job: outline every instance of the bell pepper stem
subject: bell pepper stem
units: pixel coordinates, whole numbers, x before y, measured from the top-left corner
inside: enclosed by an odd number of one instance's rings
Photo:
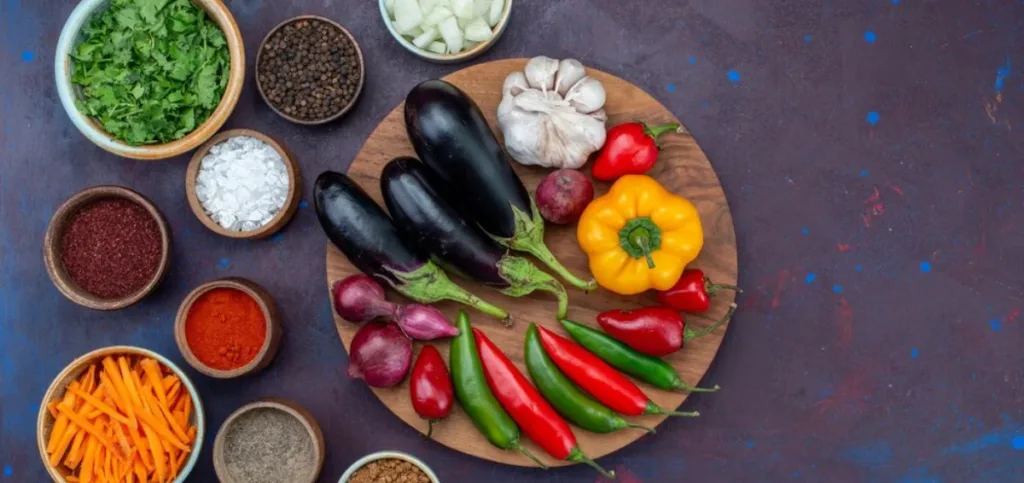
[[[669,123],[655,126],[650,126],[644,123],[643,125],[645,133],[653,139],[656,145],[660,149],[660,144],[658,141],[659,136],[665,133],[673,131],[679,133],[683,132],[681,124],[676,123]]]
[[[630,256],[635,259],[645,258],[649,269],[656,268],[652,255],[653,252],[661,247],[661,230],[649,217],[637,217],[627,221],[625,225],[620,229],[619,234],[620,247]]]
[[[731,319],[737,309],[737,304],[731,303],[727,312],[723,317],[713,324],[700,330],[693,331],[688,328],[685,331],[684,340],[690,340],[702,337],[708,335],[716,330]]]
[[[533,461],[543,469],[548,469],[548,466],[542,462],[520,444],[517,442],[511,447],[520,452],[527,457]]]
[[[658,406],[651,401],[648,401],[644,414],[651,415],[661,415],[685,417],[699,417],[700,415],[698,411],[686,412],[673,411],[662,408]]]
[[[580,449],[578,448],[573,448],[570,454],[566,459],[566,460],[585,464],[593,468],[606,478],[614,480],[615,479],[615,475],[614,471],[608,471],[604,469],[594,461],[584,455]]]
[[[721,284],[713,283],[710,278],[705,277],[704,280],[705,290],[708,294],[710,296],[720,291],[726,290],[730,290],[739,293],[743,292],[741,288],[735,285],[725,284]]]
[[[631,233],[631,242],[640,247],[647,262],[648,268],[651,269],[656,268],[651,254],[651,250],[649,240],[649,234],[645,228],[638,228]]]

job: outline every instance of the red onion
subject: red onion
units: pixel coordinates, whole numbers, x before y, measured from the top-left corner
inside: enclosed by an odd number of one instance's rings
[[[402,332],[397,325],[390,323],[373,323],[362,326],[356,333],[350,347],[347,373],[351,378],[364,380],[370,387],[391,387],[401,382],[409,371],[412,360],[412,343]]]
[[[405,334],[415,340],[431,340],[444,337],[453,337],[458,335],[460,331],[449,322],[441,311],[431,306],[420,304],[410,304],[400,307],[396,315],[396,321]]]
[[[399,306],[386,301],[384,289],[370,276],[363,274],[356,274],[348,277],[334,284],[332,292],[334,308],[340,317],[352,323],[364,323],[382,317],[394,316]]]

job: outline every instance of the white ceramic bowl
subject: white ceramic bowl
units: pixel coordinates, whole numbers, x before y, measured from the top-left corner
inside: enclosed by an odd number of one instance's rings
[[[405,453],[393,451],[381,451],[364,456],[351,465],[342,475],[338,483],[347,483],[349,479],[355,471],[369,463],[377,460],[386,459],[400,459],[411,463],[415,465],[425,473],[432,483],[440,483],[440,481],[430,468],[419,459],[411,455]]]
[[[192,399],[193,412],[190,422],[196,426],[197,430],[191,453],[174,483],[182,483],[186,481],[197,462],[202,448],[205,434],[205,415],[199,394],[189,377],[175,364],[164,356],[144,348],[132,346],[110,346],[89,352],[79,357],[66,366],[55,378],[45,394],[39,410],[37,421],[37,443],[44,465],[52,480],[57,483],[66,483],[65,474],[50,466],[47,462],[48,455],[46,447],[50,432],[55,421],[45,406],[51,401],[62,397],[71,381],[76,379],[94,363],[109,355],[131,354],[154,359],[169,369],[178,377]]]
[[[75,126],[85,137],[104,150],[123,157],[144,160],[158,160],[173,157],[192,150],[214,135],[226,121],[235,107],[242,90],[245,74],[245,57],[243,40],[239,29],[232,15],[221,0],[191,0],[206,11],[211,19],[220,27],[226,39],[230,57],[228,84],[219,104],[206,121],[185,137],[169,143],[134,146],[121,142],[103,130],[101,125],[79,111],[75,104],[78,89],[71,83],[72,61],[70,54],[78,43],[81,30],[97,11],[107,8],[110,0],[81,0],[66,22],[59,37],[55,57],[55,76],[58,95],[66,112]]]
[[[474,58],[482,54],[494,45],[504,32],[508,24],[512,7],[514,0],[506,0],[500,19],[493,29],[493,34],[490,39],[477,45],[470,49],[454,54],[439,54],[422,49],[416,46],[409,40],[401,35],[394,26],[387,11],[385,0],[379,0],[379,7],[383,22],[393,37],[408,51],[419,57],[433,62],[446,64],[463,62]]]

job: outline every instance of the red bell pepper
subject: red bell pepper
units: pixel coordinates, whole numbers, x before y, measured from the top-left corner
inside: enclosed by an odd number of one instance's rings
[[[660,147],[657,140],[660,135],[670,131],[683,132],[679,123],[671,123],[652,127],[642,122],[628,122],[613,127],[607,133],[606,141],[598,155],[592,171],[594,177],[599,180],[610,181],[628,174],[643,174],[652,168],[656,161]]]
[[[657,297],[659,302],[663,305],[683,312],[694,313],[702,313],[709,309],[712,297],[718,292],[724,290],[732,290],[738,293],[742,293],[741,289],[735,285],[721,284],[714,284],[700,269],[686,269],[673,287],[667,290],[658,292]]]
[[[726,315],[712,325],[700,330],[692,330],[687,327],[684,317],[676,310],[664,307],[648,307],[630,311],[611,310],[600,313],[596,320],[606,333],[639,352],[656,357],[665,356],[681,349],[686,341],[701,337],[709,334],[728,321],[735,312],[736,305],[732,304]]]
[[[539,336],[546,353],[566,376],[581,388],[603,404],[615,411],[630,416],[638,416],[648,414],[662,414],[674,416],[699,416],[699,412],[677,412],[661,408],[652,401],[633,383],[602,360],[574,342],[558,335],[543,327],[538,326]]]
[[[608,472],[587,457],[579,448],[575,437],[568,424],[540,394],[512,362],[480,331],[474,327],[473,331],[485,377],[496,398],[509,414],[519,425],[527,436],[553,457],[562,460],[584,463],[594,468],[607,478],[614,479],[614,472]]]
[[[439,352],[431,345],[425,345],[421,350],[413,367],[410,385],[410,393],[412,405],[417,414],[428,421],[428,430],[426,437],[430,439],[435,422],[445,418],[451,411],[454,398],[452,381],[446,366]]]

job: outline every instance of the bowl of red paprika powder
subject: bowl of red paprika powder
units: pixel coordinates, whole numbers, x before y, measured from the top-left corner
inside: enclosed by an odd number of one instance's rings
[[[175,324],[175,338],[181,354],[190,365],[201,373],[214,378],[227,379],[255,373],[269,365],[277,352],[281,341],[282,329],[276,304],[267,291],[254,282],[239,277],[233,277],[215,280],[199,286],[186,296],[177,313]]]
[[[44,262],[49,276],[60,292],[68,299],[82,306],[98,310],[117,310],[134,304],[153,291],[166,273],[169,264],[170,240],[169,228],[162,214],[150,200],[135,191],[119,186],[96,186],[77,193],[62,204],[53,215],[44,238]]]

